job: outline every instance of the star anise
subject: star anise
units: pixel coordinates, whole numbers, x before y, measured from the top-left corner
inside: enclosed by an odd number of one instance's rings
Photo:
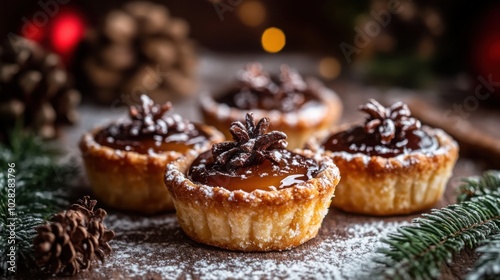
[[[411,118],[411,113],[407,105],[401,102],[398,102],[387,108],[371,98],[368,103],[359,107],[360,111],[366,112],[369,116],[366,121],[364,127],[365,132],[370,134],[375,133],[383,145],[384,144],[389,144],[394,140],[399,141],[403,140],[408,133],[417,130],[421,127],[420,121],[412,117]]]
[[[273,150],[286,148],[287,144],[285,140],[287,137],[285,133],[278,131],[266,132],[269,127],[269,118],[263,118],[255,125],[254,119],[252,113],[247,113],[245,125],[238,121],[232,123],[230,129],[234,141],[230,141],[214,144],[212,148],[212,153],[215,159],[215,164],[227,166],[231,171],[244,166],[249,166],[260,163],[266,158],[278,163],[280,160]]]

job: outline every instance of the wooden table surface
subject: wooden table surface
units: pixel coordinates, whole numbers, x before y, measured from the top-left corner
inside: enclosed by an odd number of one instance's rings
[[[149,217],[117,212],[99,204],[108,210],[109,215],[106,221],[108,227],[115,230],[116,238],[111,242],[114,252],[105,264],[96,265],[91,271],[78,274],[72,279],[170,279],[174,278],[187,279],[199,279],[248,278],[259,279],[282,278],[312,279],[316,278],[337,279],[356,279],[363,273],[369,273],[374,265],[371,260],[375,255],[374,250],[380,245],[379,238],[410,221],[420,214],[383,218],[353,215],[330,209],[316,238],[297,248],[283,252],[259,253],[247,253],[231,252],[198,244],[192,241],[183,234],[176,221],[175,214],[169,213]],[[317,60],[298,55],[255,57],[229,56],[220,56],[209,54],[202,57],[200,68],[201,91],[219,87],[231,79],[235,72],[247,61],[262,61],[265,68],[277,71],[279,65],[285,62],[309,75],[315,75]],[[340,95],[344,105],[343,122],[350,122],[364,118],[355,108],[371,97],[382,101],[407,97],[408,92],[397,90],[384,91],[342,80],[327,83]],[[81,121],[79,125],[66,129],[62,137],[62,142],[67,146],[68,156],[79,156],[77,144],[82,132],[126,114],[125,108],[98,107],[84,104],[81,108]],[[460,157],[455,168],[444,197],[435,207],[442,207],[455,202],[455,189],[459,184],[462,177],[481,174],[487,167],[483,163]],[[469,252],[465,252],[455,258],[454,266],[443,268],[443,279],[460,279],[477,257]],[[485,112],[481,110],[470,115],[470,120],[499,138],[500,131],[493,128],[500,118],[497,112]],[[174,103],[175,111],[185,117],[199,121],[201,117],[194,98]],[[91,193],[88,184],[82,174],[82,179],[75,193]],[[412,93],[421,94],[421,98],[433,98],[432,93]],[[493,126],[484,126],[485,121]]]

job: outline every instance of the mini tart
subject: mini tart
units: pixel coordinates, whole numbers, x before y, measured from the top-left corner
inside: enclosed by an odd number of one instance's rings
[[[198,242],[230,250],[247,251],[263,251],[286,250],[302,244],[316,236],[324,218],[327,213],[330,202],[340,178],[339,171],[329,158],[321,158],[318,163],[321,171],[313,178],[300,184],[290,187],[273,191],[259,190],[248,192],[240,190],[230,191],[222,187],[213,187],[192,182],[186,175],[191,163],[185,159],[180,159],[167,165],[167,171],[165,177],[165,183],[173,199],[180,226],[189,237]]]
[[[102,202],[117,209],[137,212],[147,214],[152,214],[164,211],[170,211],[175,209],[171,198],[164,186],[163,177],[166,165],[170,162],[183,157],[188,161],[193,159],[202,152],[210,148],[211,144],[222,141],[224,138],[222,134],[214,128],[207,126],[201,126],[210,137],[206,144],[189,150],[185,153],[170,151],[158,154],[145,154],[115,149],[96,143],[94,136],[103,128],[98,128],[83,135],[79,145],[82,155],[86,172],[94,193]]]
[[[332,206],[348,212],[380,216],[408,214],[428,209],[441,199],[458,157],[458,145],[451,137],[441,130],[424,126],[420,129],[436,139],[438,146],[435,150],[417,150],[390,157],[384,157],[376,155],[369,156],[363,153],[352,153],[345,151],[337,151],[333,152],[325,149],[322,144],[328,137],[317,136],[308,141],[305,147],[317,152],[321,152],[326,156],[331,158],[338,167],[342,176],[342,180],[339,184],[335,197],[332,201]],[[328,136],[346,130],[349,126],[343,126],[331,130]]]
[[[255,129],[249,129],[249,124],[253,125],[253,120],[247,116],[247,132],[243,131],[243,126],[239,121],[232,125],[231,130],[235,142],[226,142],[215,144],[211,150],[199,156],[191,167],[191,162],[183,158],[166,165],[165,183],[173,199],[180,226],[189,237],[198,242],[230,250],[247,251],[262,251],[285,250],[300,245],[316,236],[326,214],[340,177],[338,169],[329,158],[318,156],[314,158],[312,152],[297,150],[293,152],[286,150],[285,133],[274,131],[268,134],[255,136],[257,131],[263,131],[261,124],[267,125],[268,119],[261,120]],[[287,175],[286,179],[280,180],[286,187],[268,187],[274,179],[268,179],[274,172]],[[236,181],[232,179],[213,179],[212,172],[229,176],[236,174],[247,174],[250,178],[239,177]],[[211,185],[200,183],[192,179],[199,170]],[[283,170],[296,170],[296,168],[307,170],[305,174],[283,172]],[[267,170],[272,172],[265,176],[260,175]],[[272,165],[262,169],[266,162]],[[229,172],[224,168],[237,168]],[[261,162],[254,158],[263,157]],[[247,190],[250,183],[253,187]],[[287,180],[293,177],[292,181]]]
[[[307,89],[315,93],[316,99],[314,103],[289,112],[285,112],[278,110],[269,110],[254,108],[246,110],[231,106],[217,101],[218,98],[240,87],[240,85],[230,87],[220,93],[213,95],[209,93],[205,93],[200,96],[200,102],[202,114],[206,123],[215,127],[224,133],[227,139],[232,136],[228,133],[229,126],[235,121],[239,121],[244,119],[246,114],[251,111],[257,120],[266,117],[270,119],[271,123],[270,129],[283,131],[287,136],[288,146],[290,149],[301,148],[314,133],[324,131],[328,129],[340,119],[342,111],[342,104],[338,96],[333,90],[327,88],[317,80],[309,79],[305,82],[301,81]],[[251,65],[247,67],[256,67]]]
[[[202,130],[207,136],[206,141],[202,144],[193,147],[184,152],[168,151],[157,153],[142,153],[117,149],[96,142],[96,135],[106,127],[97,128],[83,135],[79,144],[86,172],[94,194],[106,204],[117,209],[148,214],[152,214],[164,211],[174,210],[173,202],[165,187],[163,180],[166,164],[183,157],[186,162],[193,159],[199,154],[209,149],[213,143],[224,141],[223,135],[214,128],[203,125],[197,125],[197,129]]]

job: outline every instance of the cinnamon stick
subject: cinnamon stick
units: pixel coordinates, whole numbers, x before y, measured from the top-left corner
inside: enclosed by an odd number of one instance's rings
[[[461,156],[484,159],[487,163],[489,168],[495,168],[500,169],[500,140],[495,138],[481,130],[476,128],[468,120],[461,118],[447,118],[443,111],[432,105],[424,101],[415,99],[409,99],[407,103],[413,115],[424,123],[430,126],[442,129],[453,137],[459,143]]]

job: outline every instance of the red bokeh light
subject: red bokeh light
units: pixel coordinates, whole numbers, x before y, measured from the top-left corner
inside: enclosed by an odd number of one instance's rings
[[[489,53],[488,55],[489,59],[496,63],[500,62],[500,36],[499,36],[492,42],[489,48]]]
[[[496,81],[500,81],[500,33],[497,32],[497,28],[500,24],[500,5],[498,5],[486,13],[479,23],[476,29],[476,35],[473,41],[472,53],[471,58],[473,59],[472,64],[476,72],[483,77],[491,77],[491,80]]]
[[[84,29],[85,29],[83,20],[81,16],[75,12],[66,11],[61,13],[53,19],[50,42],[52,47],[54,51],[63,55],[69,55],[80,41],[84,33]]]

